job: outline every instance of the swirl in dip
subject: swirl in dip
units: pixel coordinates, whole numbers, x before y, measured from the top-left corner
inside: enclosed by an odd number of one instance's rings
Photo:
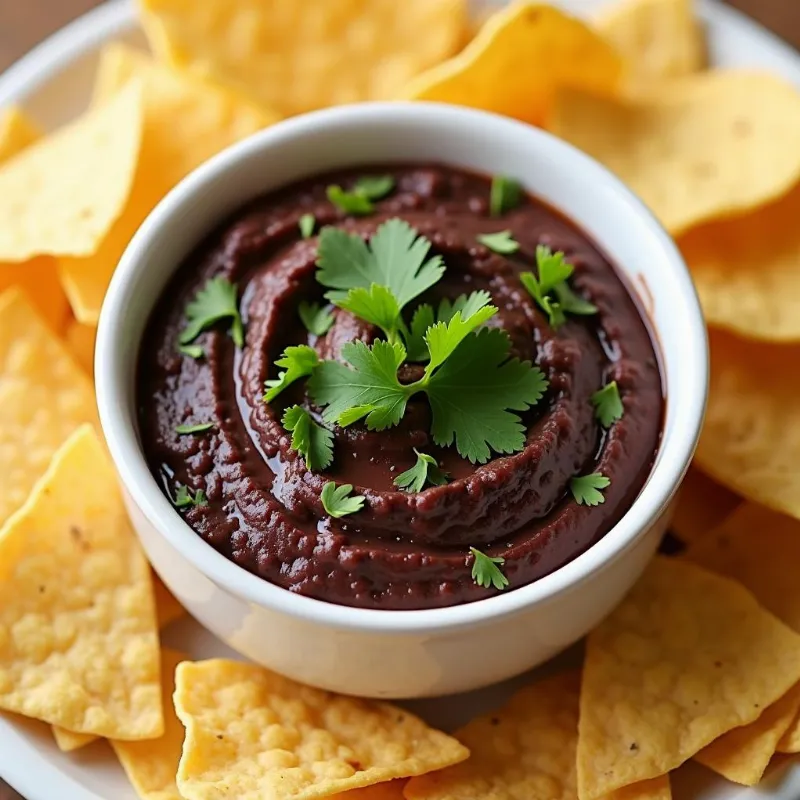
[[[474,580],[475,549],[497,561],[509,591],[551,573],[590,547],[624,515],[647,479],[659,444],[663,405],[659,365],[650,333],[625,284],[593,243],[549,207],[524,194],[502,215],[490,215],[490,180],[440,165],[395,165],[327,174],[270,193],[235,214],[192,253],[170,281],[148,324],[139,359],[138,402],[142,441],[151,470],[173,502],[183,487],[208,502],[180,504],[179,512],[199,536],[236,564],[290,591],[339,604],[386,609],[418,609],[472,602],[500,591]],[[520,450],[476,465],[460,455],[455,446],[437,447],[431,436],[431,407],[424,394],[413,395],[398,426],[370,431],[362,420],[346,427],[325,423],[333,434],[333,462],[327,469],[310,471],[281,422],[284,410],[298,403],[320,424],[322,410],[310,398],[307,379],[296,381],[269,403],[263,402],[265,380],[277,378],[276,361],[288,345],[310,345],[322,360],[341,360],[344,343],[385,338],[378,328],[332,306],[333,324],[323,336],[310,334],[297,314],[300,301],[325,303],[326,288],[317,279],[318,232],[328,225],[370,238],[382,223],[395,217],[404,220],[431,243],[431,255],[441,255],[447,270],[441,279],[403,311],[407,322],[416,306],[485,289],[498,311],[484,326],[506,331],[512,356],[539,366],[549,383],[543,398],[526,410],[517,411],[526,432]],[[556,329],[519,277],[535,269],[537,245],[562,252],[575,271],[568,282],[573,292],[596,306],[597,314],[572,315]],[[210,279],[221,276],[236,286],[245,334],[243,348],[235,346],[227,320],[209,327],[194,340],[203,353],[198,359],[178,350],[188,306]],[[351,188],[365,175],[390,175],[394,188],[365,216],[348,215],[327,199],[329,185]],[[433,457],[450,481],[415,492],[399,491],[393,480],[416,463],[415,449]],[[333,481],[365,499],[362,510],[337,518],[328,515],[320,498],[324,484]],[[614,380],[625,412],[607,426],[601,424],[593,395]],[[597,505],[577,503],[570,480],[595,473],[609,480]],[[520,249],[504,255],[479,242],[479,235],[508,230]],[[398,371],[401,384],[419,379],[425,365],[405,362]],[[303,239],[298,223],[304,213],[315,216],[315,235]],[[177,427],[207,421],[214,426],[193,434],[178,434]]]

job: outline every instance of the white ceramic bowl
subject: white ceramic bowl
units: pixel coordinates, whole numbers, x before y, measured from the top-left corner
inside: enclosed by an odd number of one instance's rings
[[[585,635],[614,607],[646,567],[667,525],[669,503],[691,459],[702,422],[707,386],[707,349],[705,328],[694,288],[676,247],[642,203],[602,166],[539,129],[486,113],[443,105],[395,103],[342,107],[310,114],[278,124],[220,154],[187,178],[157,207],[134,238],[116,270],[101,314],[96,355],[97,394],[104,432],[123,484],[132,521],[157,572],[194,617],[238,652],[272,669],[318,687],[365,696],[405,698],[460,692],[505,679],[541,663]],[[563,212],[605,251],[639,293],[656,331],[667,392],[663,442],[648,483],[623,519],[600,541],[566,566],[530,585],[471,604],[432,610],[394,611],[349,608],[295,595],[243,570],[208,546],[180,517],[149,472],[138,440],[134,388],[138,344],[156,299],[188,251],[223,218],[251,198],[299,178],[335,168],[393,161],[441,162],[485,173],[514,175],[532,193]]]

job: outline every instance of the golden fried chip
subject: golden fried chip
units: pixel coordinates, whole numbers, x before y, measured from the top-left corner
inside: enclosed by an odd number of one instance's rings
[[[273,800],[320,797],[396,778],[417,775],[467,759],[469,751],[453,738],[431,728],[408,712],[389,704],[341,696],[302,685],[251,664],[216,659],[178,666],[175,708],[187,731],[178,777],[179,790],[189,800],[253,800],[267,796]]]
[[[97,329],[91,326],[85,325],[73,320],[68,324],[65,336],[68,346],[73,356],[90,378],[94,376],[94,352]]]
[[[502,800],[514,798],[546,798],[550,800],[576,800],[576,752],[578,729],[580,674],[569,672],[530,685],[516,693],[502,709],[473,720],[454,734],[470,749],[470,759],[452,767],[411,779],[405,790],[407,800],[474,800],[482,798]],[[624,800],[670,800],[669,777],[665,776],[629,788]],[[612,800],[623,800],[622,795],[615,794]]]
[[[781,199],[750,212],[730,219],[707,223],[691,230],[679,239],[679,245],[689,266],[709,324],[726,329],[746,338],[780,341],[800,341],[800,226],[796,223],[800,216],[800,187],[796,187]]]
[[[620,606],[588,636],[582,684],[578,749],[578,783],[580,800],[592,800],[627,785],[668,773],[729,730],[752,722],[800,680],[800,636],[759,605],[753,595],[737,583],[684,561],[657,557]]]
[[[712,479],[693,464],[688,471],[677,496],[670,527],[684,543],[692,543],[717,527],[742,501],[740,497]]]
[[[53,454],[69,435],[85,421],[98,425],[93,389],[90,382],[70,356],[64,345],[48,328],[38,316],[25,295],[15,287],[0,295],[0,407],[0,460],[4,470],[3,479],[0,483],[0,524],[25,501],[34,485],[47,468]]]
[[[602,98],[578,91],[565,91],[559,94],[552,119],[552,131],[602,162],[639,194],[673,236],[702,222],[752,210],[787,193],[800,178],[800,95],[794,86],[771,74],[719,70],[674,82],[651,98],[625,101]]]
[[[21,262],[38,255],[59,255],[88,256],[95,252],[123,208],[130,192],[139,152],[142,114],[140,87],[132,84],[110,102],[89,112],[63,129],[25,149],[0,167],[0,261]]]
[[[97,252],[89,258],[64,258],[61,263],[62,279],[76,318],[83,324],[95,326],[108,283],[121,255],[140,224],[163,196],[190,172],[210,157],[231,144],[273,123],[276,119],[275,115],[227,90],[174,72],[158,65],[141,52],[119,44],[113,44],[104,49],[98,70],[95,98],[105,100],[133,80],[143,85],[144,125],[140,158],[130,197],[122,215],[113,226]]]
[[[800,471],[796,468],[800,461],[800,407],[797,402],[800,380],[792,366],[800,360],[800,347],[789,345],[771,345],[749,342],[712,329],[710,333],[711,353],[711,373],[707,414],[696,457],[697,464],[716,480],[747,498],[800,519]]]
[[[431,69],[414,80],[399,95],[405,99],[436,101],[484,109],[539,125],[543,125],[551,110],[556,90],[562,87],[572,87],[600,93],[616,92],[622,76],[622,60],[608,44],[582,22],[551,7],[526,0],[517,1],[492,16],[481,29],[474,40],[456,57]]]
[[[7,160],[38,140],[41,135],[39,129],[25,114],[19,107],[12,107],[0,112],[0,162]]]
[[[63,752],[72,752],[87,746],[93,742],[98,740],[98,736],[94,734],[79,733],[70,731],[53,724],[51,729],[58,748]]]
[[[661,80],[679,78],[700,71],[705,65],[705,46],[702,28],[694,15],[693,0],[625,0],[609,8],[597,21],[597,28],[628,62],[630,88],[636,91],[644,90]]]
[[[466,20],[466,0],[322,0],[302,2],[266,2],[262,0],[207,0],[201,4],[191,0],[140,0],[142,19],[152,49],[162,60],[200,75],[221,80],[254,97],[285,116],[343,103],[392,98],[409,79],[456,53],[461,44]]]
[[[150,569],[126,515],[115,472],[97,435],[88,424],[74,433],[60,449],[24,506],[11,517],[0,533],[0,707],[78,732],[127,739],[151,738],[163,732],[158,657],[159,647]]]

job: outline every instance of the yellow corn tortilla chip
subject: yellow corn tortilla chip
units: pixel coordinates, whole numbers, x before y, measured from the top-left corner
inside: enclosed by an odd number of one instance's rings
[[[417,775],[462,761],[470,754],[457,740],[431,728],[408,712],[389,704],[336,695],[299,684],[251,664],[216,659],[178,666],[174,706],[187,731],[178,777],[179,790],[187,800],[298,800],[320,797],[401,777]]]
[[[754,596],[739,584],[688,562],[660,557],[654,561],[620,606],[588,636],[581,692],[577,769],[580,800],[593,800],[619,788],[665,774],[732,729],[753,722],[768,707],[788,692],[800,677],[800,636],[759,605]]]
[[[58,748],[63,752],[72,752],[87,746],[99,738],[98,735],[73,732],[60,727],[54,724],[51,729]]]
[[[488,110],[541,126],[549,116],[557,88],[573,87],[601,93],[617,92],[623,72],[622,60],[608,44],[582,22],[551,7],[526,0],[518,0],[491,17],[464,51],[454,58],[419,76],[400,93],[400,98],[443,102]]]
[[[678,243],[689,266],[709,324],[726,329],[746,338],[788,342],[800,340],[800,228],[796,222],[800,217],[800,187],[796,187],[779,200],[737,217],[705,224],[693,229],[680,238]]]
[[[651,98],[627,101],[596,97],[585,92],[567,91],[559,93],[552,120],[551,130],[609,167],[645,201],[668,230],[675,236],[702,222],[751,210],[785,195],[800,178],[800,94],[794,86],[773,75],[732,70],[720,70],[673,82]]]
[[[629,86],[633,91],[642,91],[663,80],[683,77],[699,71],[705,66],[705,46],[702,28],[694,15],[693,0],[625,0],[612,6],[597,19],[597,29],[628,62]]]
[[[677,496],[670,528],[684,543],[689,544],[703,537],[724,521],[742,502],[740,497],[708,476],[693,464],[688,471]]]
[[[142,108],[139,86],[132,84],[109,103],[90,111],[70,125],[30,146],[0,166],[0,261],[21,262],[38,255],[55,255],[88,256],[95,252],[123,208],[130,192],[138,157],[141,134]]]
[[[80,428],[63,445],[24,506],[11,517],[0,533],[0,707],[74,731],[124,739],[153,738],[163,732],[158,657],[159,646],[150,569],[127,518],[113,467],[98,436],[89,425]]]
[[[37,126],[26,115],[22,109],[13,106],[0,112],[0,163],[12,157],[40,138],[41,134]]]
[[[771,345],[749,342],[714,329],[710,330],[711,368],[708,409],[696,457],[697,464],[713,478],[746,498],[800,519],[800,471],[796,468],[800,461],[800,407],[797,402],[800,381],[793,367],[800,358],[800,347],[789,345]]]
[[[53,334],[39,317],[25,295],[15,287],[0,295],[0,407],[0,461],[4,466],[3,479],[0,483],[0,525],[25,501],[36,482],[46,470],[53,454],[75,428],[86,422],[98,424],[92,385],[69,354],[64,344]]]
[[[460,764],[410,780],[405,790],[406,800],[476,800],[480,798],[507,800],[514,798],[546,798],[550,800],[573,800],[577,797],[576,776],[576,753],[578,725],[580,676],[577,672],[559,675],[535,683],[517,692],[502,709],[475,719],[456,732],[455,736],[471,750],[470,758]],[[625,789],[624,800],[670,800],[668,775]],[[623,800],[622,793],[615,793],[612,800]]]
[[[456,53],[461,44],[467,15],[466,0],[360,0],[309,0],[305,2],[281,2],[277,0],[207,0],[201,4],[193,0],[140,0],[143,24],[153,51],[166,63],[226,82],[286,116],[344,103],[393,98],[403,85],[416,75]]]
[[[97,328],[82,324],[73,319],[68,325],[65,336],[68,347],[73,356],[89,377],[92,378],[94,373],[94,351]]]
[[[154,206],[186,175],[210,157],[231,144],[273,123],[276,119],[275,115],[227,90],[187,76],[183,76],[156,64],[143,53],[120,44],[113,44],[104,49],[98,69],[95,100],[108,102],[115,92],[125,92],[130,81],[141,84],[143,93],[144,121],[140,158],[128,203],[97,252],[87,258],[65,258],[61,260],[61,276],[75,316],[84,325],[96,326],[106,289],[118,261],[133,235]]]

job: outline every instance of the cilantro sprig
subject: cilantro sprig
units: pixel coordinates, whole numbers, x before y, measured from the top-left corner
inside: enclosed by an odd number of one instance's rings
[[[476,237],[477,241],[498,254],[512,254],[516,252],[520,249],[520,244],[514,239],[510,230],[505,230],[494,233],[484,234],[480,234]]]
[[[175,498],[173,501],[174,506],[179,509],[183,509],[192,506],[200,507],[208,505],[208,501],[204,491],[199,488],[193,495],[186,485],[182,485],[177,488]]]
[[[231,323],[231,335],[236,346],[241,348],[244,343],[244,333],[242,320],[237,303],[237,287],[223,276],[210,279],[187,306],[186,312],[187,324],[179,338],[180,345],[189,345],[204,331],[225,319]]]
[[[298,226],[303,239],[309,239],[313,234],[316,224],[316,220],[314,215],[310,213],[305,213],[298,219]]]
[[[395,486],[404,491],[411,493],[420,493],[427,483],[433,486],[445,485],[448,481],[447,475],[441,469],[435,459],[431,456],[414,449],[417,459],[415,465],[398,475],[393,482]]]
[[[493,587],[498,590],[503,590],[509,585],[509,581],[499,568],[505,563],[504,557],[491,557],[471,546],[470,551],[474,558],[471,575],[476,584],[484,588],[489,588]]]
[[[290,385],[296,381],[311,374],[316,367],[320,364],[320,360],[315,350],[307,345],[288,346],[284,351],[282,357],[275,362],[276,366],[284,368],[278,375],[278,379],[269,379],[264,382],[267,390],[263,396],[263,401],[269,403]]]
[[[285,429],[292,433],[291,448],[302,455],[309,470],[321,470],[327,468],[333,461],[333,433],[314,421],[307,410],[296,404],[286,409],[282,418],[282,424]]]
[[[503,175],[497,175],[493,177],[490,188],[490,216],[497,217],[508,211],[520,204],[523,192],[521,184],[514,179]]]
[[[209,421],[195,424],[183,424],[176,426],[175,431],[180,435],[188,435],[206,432],[214,428],[216,423]]]
[[[347,191],[336,185],[327,186],[327,196],[330,202],[346,213],[356,215],[368,215],[374,211],[373,201],[381,199],[387,195],[394,189],[395,183],[394,179],[388,175],[382,176],[363,176],[356,181],[351,191]]]
[[[325,335],[334,323],[334,316],[324,307],[317,303],[313,303],[305,301],[301,301],[298,307],[298,314],[303,324],[310,333],[317,336],[321,336]]]
[[[594,473],[586,475],[570,478],[569,487],[574,499],[579,505],[596,506],[605,502],[605,498],[601,491],[610,485],[610,479],[600,473]]]
[[[358,512],[363,508],[365,497],[358,495],[352,495],[353,488],[352,484],[344,484],[337,487],[334,481],[329,481],[323,487],[321,494],[321,501],[326,512],[330,517],[339,518]]]
[[[595,410],[595,417],[604,428],[608,428],[616,421],[622,418],[624,409],[616,381],[611,381],[591,396],[591,401]]]

